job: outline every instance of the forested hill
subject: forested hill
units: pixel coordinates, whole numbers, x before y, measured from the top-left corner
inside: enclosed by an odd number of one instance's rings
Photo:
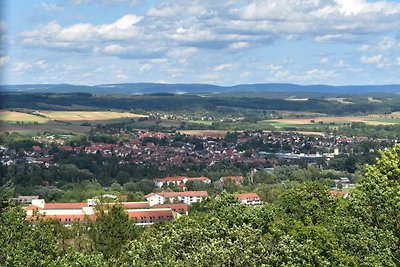
[[[1,85],[1,91],[34,92],[69,93],[79,92],[94,93],[123,94],[176,93],[218,93],[241,92],[296,92],[319,93],[351,94],[374,93],[387,93],[400,94],[400,85],[365,85],[343,86],[319,85],[302,85],[283,83],[247,84],[243,84],[231,86],[222,86],[206,84],[175,84],[153,83],[123,83],[119,84],[107,84],[90,86],[86,85],[58,84],[37,84],[15,85]]]

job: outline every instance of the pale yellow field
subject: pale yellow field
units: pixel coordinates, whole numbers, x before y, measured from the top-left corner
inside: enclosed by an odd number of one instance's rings
[[[146,117],[145,115],[120,112],[96,111],[95,111],[44,111],[40,112],[53,120],[68,121],[83,121],[88,120],[86,121],[101,120],[108,120],[122,118],[131,118]]]
[[[228,131],[224,130],[183,130],[178,132],[188,135],[197,136],[209,136],[220,137],[225,136]],[[237,131],[240,132],[242,131]]]
[[[19,122],[23,122],[34,123],[32,122],[44,123],[48,121],[48,119],[46,118],[41,117],[25,113],[19,112],[10,111],[6,111],[2,110],[4,111],[0,111],[0,120],[6,122],[13,122],[11,123]]]
[[[314,124],[317,126],[320,122],[327,124],[333,123],[338,124],[348,123],[355,122],[362,122],[371,125],[391,125],[400,123],[399,119],[400,115],[394,113],[389,115],[378,115],[380,114],[365,116],[328,116],[324,117],[324,116],[305,118],[282,119],[274,120],[270,120],[273,124],[277,124],[277,126],[282,125],[308,125],[312,124],[310,120],[314,120]]]

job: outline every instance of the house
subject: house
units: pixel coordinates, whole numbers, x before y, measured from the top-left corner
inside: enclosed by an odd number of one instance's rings
[[[165,185],[169,185],[185,187],[184,185],[189,181],[200,181],[206,184],[211,184],[211,180],[207,177],[195,177],[177,176],[173,176],[175,177],[171,177],[157,178],[153,180],[155,184],[156,187],[161,188]]]
[[[96,220],[96,213],[94,209],[95,205],[98,205],[99,201],[98,199],[90,199],[86,202],[76,203],[47,203],[42,199],[33,199],[31,204],[26,209],[27,215],[27,219],[33,221],[37,221],[37,215],[42,215],[44,219],[54,219],[59,221],[66,225],[70,225],[74,222],[78,222],[83,223]],[[130,219],[137,225],[142,226],[147,226],[159,221],[172,220],[178,218],[183,214],[187,214],[187,206],[175,204],[151,206],[149,202],[133,202],[111,203],[104,203],[105,208],[115,205],[122,205],[126,210]]]
[[[223,187],[225,185],[227,181],[232,181],[234,182],[236,186],[241,186],[243,183],[243,176],[224,176],[226,177],[222,177],[221,176],[220,181]]]
[[[19,196],[16,198],[11,199],[17,204],[29,204],[31,203],[33,199],[39,199],[39,196]]]
[[[186,178],[186,180],[184,181],[185,185],[188,181],[200,181],[206,184],[211,184],[211,179],[210,179],[207,177],[201,176],[203,177],[194,177]]]
[[[168,185],[178,186],[182,183],[184,183],[184,179],[186,179],[186,177],[184,176],[173,176],[175,177],[171,177],[157,178],[153,180],[155,184],[156,187],[161,188],[165,185],[170,186]]]
[[[163,204],[168,202],[171,203],[182,202],[189,205],[193,203],[201,202],[204,198],[208,196],[208,192],[206,191],[186,191],[182,192],[165,192],[151,193],[143,197],[150,203],[150,206],[153,206],[157,204]]]
[[[261,204],[261,200],[257,193],[253,192],[251,193],[246,193],[238,194],[237,197],[239,201],[241,204],[250,205],[257,205]]]

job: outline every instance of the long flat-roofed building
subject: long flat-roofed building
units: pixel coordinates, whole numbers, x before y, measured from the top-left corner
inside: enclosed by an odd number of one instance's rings
[[[44,216],[44,219],[56,219],[67,225],[75,222],[79,222],[83,223],[89,220],[96,220],[96,213],[94,208],[97,203],[95,199],[90,199],[86,202],[74,203],[47,203],[42,199],[34,199],[30,205],[26,209],[27,215],[27,219],[35,221],[38,215]],[[160,204],[153,207],[148,200],[142,202],[132,202],[110,203],[105,203],[106,206],[115,205],[122,205],[126,210],[130,218],[136,225],[144,226],[152,224],[158,221],[172,220],[179,217],[183,214],[187,214],[188,209],[188,205],[183,203],[177,204]]]

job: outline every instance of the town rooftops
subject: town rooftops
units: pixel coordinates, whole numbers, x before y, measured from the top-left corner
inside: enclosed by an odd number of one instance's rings
[[[204,197],[208,196],[208,192],[206,191],[185,191],[183,192],[163,192],[151,193],[144,196],[144,198],[148,198],[154,196],[154,195],[158,195],[166,198],[181,197]]]

